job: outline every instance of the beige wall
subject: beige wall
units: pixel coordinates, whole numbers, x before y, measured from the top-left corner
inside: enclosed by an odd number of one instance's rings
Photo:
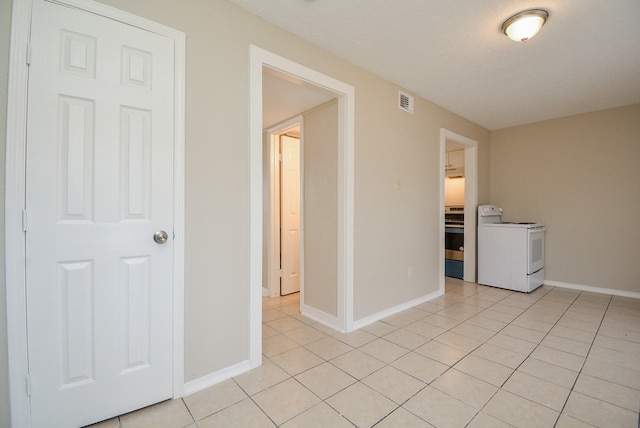
[[[248,202],[248,110],[249,45],[254,44],[354,86],[356,95],[355,152],[355,318],[359,319],[437,290],[439,261],[439,132],[441,127],[479,141],[480,172],[488,170],[490,132],[423,99],[416,99],[414,116],[397,109],[398,87],[296,37],[222,0],[194,0],[186,4],[167,0],[104,0],[109,4],[184,31],[187,37],[187,139],[186,336],[186,379],[191,380],[247,358],[248,244],[249,207]],[[480,196],[489,194],[488,173],[480,176]],[[415,269],[411,282],[406,278],[409,264]],[[401,190],[395,188],[399,177],[402,182]]]
[[[303,138],[304,197],[304,304],[337,317],[337,226],[338,182],[337,178],[338,164],[338,102],[333,101],[304,115]]]
[[[640,218],[640,104],[624,107],[499,130],[492,133],[491,152],[491,202],[504,207],[506,220],[543,222],[547,225],[545,275],[547,280],[596,287],[610,288],[640,293],[640,228],[635,226]]]
[[[438,289],[440,216],[439,197],[439,133],[441,127],[479,142],[479,200],[487,202],[489,195],[489,131],[457,116],[423,99],[416,98],[414,116],[397,109],[398,87],[269,24],[223,0],[192,0],[180,2],[172,0],[103,0],[108,4],[186,32],[187,47],[186,102],[186,184],[185,379],[191,381],[248,359],[249,243],[249,45],[253,44],[354,86],[356,95],[355,134],[355,320],[433,292]],[[3,50],[8,46],[8,26],[2,24],[1,43]],[[0,367],[0,393],[6,390],[6,368]],[[413,278],[407,278],[407,267],[413,267]],[[0,352],[5,351],[6,340],[1,340]],[[7,330],[1,325],[0,340]]]
[[[489,131],[462,119],[423,99],[416,98],[414,116],[396,108],[398,88],[372,75],[364,75],[356,85],[355,200],[355,300],[354,315],[357,320],[438,290],[439,257],[440,209],[439,201],[440,193],[440,127],[478,141],[479,201],[488,201]],[[408,278],[408,268],[413,268],[413,278]]]

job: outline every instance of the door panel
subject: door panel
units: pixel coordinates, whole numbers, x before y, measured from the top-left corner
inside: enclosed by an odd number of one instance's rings
[[[116,21],[76,9],[36,0],[33,7],[32,36],[32,59],[29,70],[26,206],[28,221],[26,236],[26,267],[29,367],[32,386],[31,405],[33,427],[81,426],[152,404],[172,397],[173,249],[172,239],[161,245],[152,241],[155,230],[173,230],[173,40]]]
[[[280,137],[282,158],[281,169],[281,265],[282,272],[281,285],[281,295],[291,294],[300,290],[300,143],[299,139],[283,135]]]

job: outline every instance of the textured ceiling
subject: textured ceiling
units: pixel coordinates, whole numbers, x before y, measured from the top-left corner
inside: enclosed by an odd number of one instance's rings
[[[230,0],[235,4],[418,95],[489,129],[496,129],[640,102],[640,0],[481,0]],[[550,18],[539,34],[525,44],[513,42],[500,32],[500,24],[513,14],[528,8],[544,8],[550,12]]]

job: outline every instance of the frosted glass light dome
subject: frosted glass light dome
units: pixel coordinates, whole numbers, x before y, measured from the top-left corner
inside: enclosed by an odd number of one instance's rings
[[[511,17],[504,22],[501,27],[501,30],[511,39],[518,42],[525,42],[537,34],[545,23],[549,15],[549,14],[546,10],[538,9],[533,9],[521,12]]]

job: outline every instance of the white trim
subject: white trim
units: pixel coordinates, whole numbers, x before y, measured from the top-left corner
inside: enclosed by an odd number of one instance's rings
[[[280,221],[280,175],[277,170],[280,155],[279,146],[276,140],[277,136],[269,132],[269,206],[269,227],[267,241],[268,242],[267,267],[267,288],[269,296],[274,297],[280,294],[279,290],[281,276],[280,271],[280,248],[281,244]]]
[[[262,224],[262,213],[263,207],[261,186],[263,181],[262,168],[262,69],[263,61],[257,58],[251,45],[249,56],[249,75],[250,97],[249,128],[250,133],[249,150],[249,169],[250,173],[249,206],[250,217],[249,244],[249,354],[250,369],[260,366],[262,362],[262,300],[258,294],[257,290],[262,287],[262,241],[263,237]]]
[[[28,371],[25,282],[25,245],[22,227],[22,215],[25,193],[25,148],[26,144],[28,68],[26,64],[26,55],[30,32],[31,13],[33,0],[14,1],[12,15],[7,114],[6,152],[5,225],[6,300],[11,425],[15,427],[30,427],[30,408],[25,389],[25,376]],[[58,0],[53,3],[77,8],[128,24],[166,37],[174,40],[175,53],[174,132],[175,143],[174,160],[174,230],[176,237],[174,243],[174,253],[173,364],[173,397],[182,397],[184,390],[184,192],[185,78],[185,36],[182,32],[97,2],[86,0]]]
[[[354,156],[354,147],[355,91],[354,87],[253,45],[251,45],[249,54],[250,58],[250,155],[249,163],[250,179],[250,247],[249,350],[251,366],[256,367],[260,365],[262,360],[261,348],[261,336],[262,252],[262,214],[263,209],[262,196],[263,177],[262,172],[262,81],[263,67],[269,67],[299,78],[314,85],[319,86],[336,94],[338,99],[338,264],[337,317],[343,330],[350,331],[353,327],[353,280]]]
[[[640,293],[636,292],[614,289],[577,284],[563,282],[550,280],[544,280],[544,285],[546,285],[576,290],[616,296],[633,298],[640,299]]]
[[[466,143],[465,154],[465,221],[464,230],[465,234],[464,245],[465,250],[463,279],[467,282],[476,282],[476,249],[477,217],[476,213],[478,202],[478,177],[477,173],[478,167],[477,142],[473,140]]]
[[[445,292],[445,239],[444,230],[445,214],[444,210],[445,204],[444,184],[445,176],[446,152],[446,142],[443,132],[445,128],[441,128],[440,131],[439,181],[439,205],[440,209],[439,218],[439,229],[438,270],[438,278],[439,292],[443,295]]]
[[[359,329],[390,316],[397,314],[413,307],[440,297],[444,294],[442,290],[438,290],[427,295],[412,300],[374,314],[361,319],[355,322],[354,327],[355,329]]]
[[[31,426],[29,401],[25,389],[25,377],[28,372],[25,281],[25,249],[24,234],[22,230],[22,211],[24,206],[25,176],[24,154],[25,150],[28,70],[26,63],[27,47],[30,33],[31,1],[16,1],[13,5],[11,32],[11,41],[9,61],[6,147],[5,196],[5,275],[9,378],[9,391],[11,414],[11,427],[27,427]]]
[[[185,245],[185,215],[186,207],[185,196],[186,190],[185,173],[186,103],[186,35],[182,32],[166,27],[167,32],[161,35],[173,38],[175,47],[174,54],[174,191],[174,267],[173,282],[174,286],[173,305],[173,360],[174,364],[173,381],[173,392],[174,398],[182,397],[184,393],[184,368],[185,364],[184,345],[185,332],[184,327]]]
[[[300,311],[302,315],[328,327],[332,329],[342,333],[346,332],[343,325],[337,317],[309,306],[307,306],[302,303],[300,305]]]
[[[305,254],[304,250],[305,246],[305,212],[304,208],[305,194],[305,188],[304,179],[305,175],[304,162],[305,147],[304,140],[304,121],[302,116],[300,116],[299,129],[300,134],[298,139],[299,143],[299,164],[298,168],[299,178],[299,241],[299,295],[300,301],[305,302]]]
[[[446,139],[452,140],[465,145],[465,192],[464,203],[465,207],[464,244],[464,266],[463,281],[468,282],[476,282],[476,224],[477,220],[476,211],[478,203],[478,142],[469,138],[455,133],[444,128],[440,128],[440,224],[444,226],[444,209],[445,205],[444,190],[444,170],[446,151]],[[444,227],[440,227],[440,262],[439,267],[440,288],[444,293]]]
[[[338,82],[341,86],[334,86],[334,89],[342,88],[342,95],[339,99],[338,106],[338,209],[338,265],[337,269],[338,281],[337,299],[338,305],[338,317],[342,322],[345,332],[354,331],[354,237],[354,217],[355,193],[354,189],[355,175],[355,168],[354,164],[355,152],[355,87]]]
[[[188,382],[184,386],[184,396],[192,394],[210,387],[236,376],[246,372],[251,369],[249,361],[246,360],[241,362],[204,376]]]

